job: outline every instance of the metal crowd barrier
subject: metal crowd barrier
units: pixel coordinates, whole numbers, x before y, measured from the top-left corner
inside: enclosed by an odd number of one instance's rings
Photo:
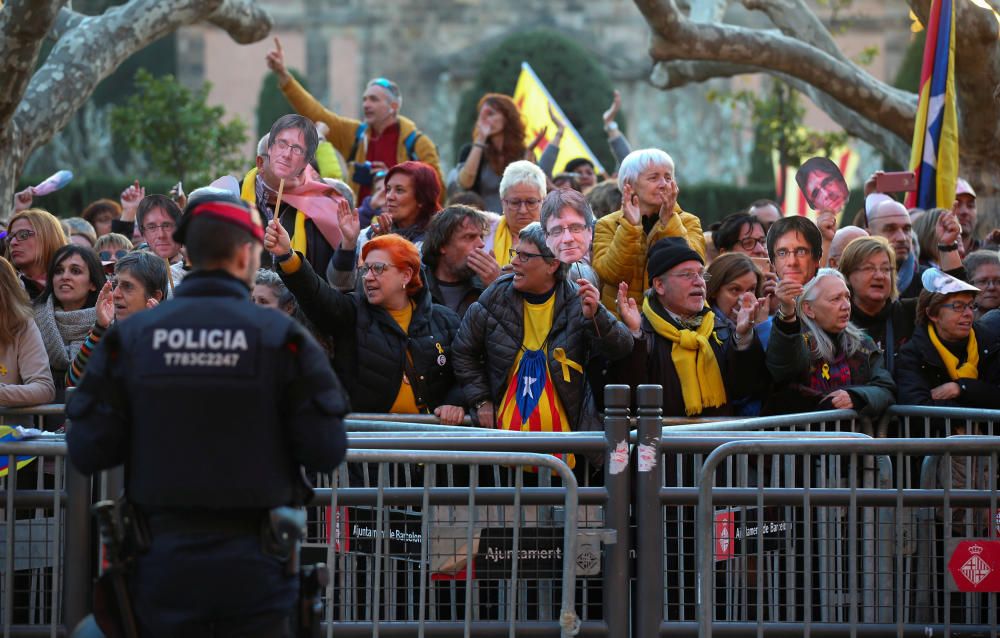
[[[326,635],[538,636],[577,633],[582,636],[727,635],[904,635],[943,631],[996,633],[995,596],[951,592],[945,566],[958,542],[975,534],[996,535],[996,444],[979,437],[972,443],[959,436],[899,449],[915,441],[870,439],[870,435],[992,433],[1000,412],[898,406],[876,423],[845,411],[717,421],[663,418],[658,386],[639,386],[634,415],[629,387],[608,386],[603,432],[515,433],[438,424],[431,418],[352,414],[347,421],[351,454],[335,475],[318,477],[302,559],[329,563],[335,578],[325,594]],[[0,454],[11,465],[23,454],[41,457],[1,481],[0,616],[4,636],[64,635],[89,609],[90,581],[98,568],[96,540],[91,537],[89,503],[121,492],[120,471],[108,473],[93,484],[66,465],[64,443],[38,441],[0,444]],[[60,416],[61,406],[41,406],[36,410],[0,410],[0,417]],[[962,456],[972,445],[992,456]],[[699,505],[710,482],[711,506]]]

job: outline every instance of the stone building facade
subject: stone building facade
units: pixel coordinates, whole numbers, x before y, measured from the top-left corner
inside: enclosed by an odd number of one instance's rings
[[[674,155],[681,180],[691,182],[710,181],[742,182],[751,140],[746,128],[724,108],[706,102],[708,89],[726,90],[759,84],[759,76],[724,80],[664,92],[650,85],[651,62],[647,54],[647,25],[632,0],[259,0],[276,20],[273,34],[281,39],[288,65],[304,73],[314,94],[335,111],[358,118],[361,94],[369,77],[386,76],[398,82],[403,94],[403,110],[438,144],[445,165],[454,162],[451,141],[455,115],[462,92],[471,84],[479,61],[498,42],[516,31],[544,27],[559,30],[592,51],[623,95],[623,109],[630,124],[628,135],[634,147],[659,146]],[[187,82],[211,81],[214,87],[209,99],[254,125],[258,91],[267,72],[264,57],[273,44],[271,39],[248,46],[237,46],[222,31],[210,26],[196,26],[178,32],[179,74]],[[892,78],[910,39],[906,3],[886,3],[881,0],[854,0],[847,13],[831,22],[837,39],[848,56],[858,55],[868,46],[877,46],[880,52],[868,68],[876,77]],[[728,9],[727,20],[759,27],[763,18],[734,5]],[[806,123],[819,129],[834,126],[819,110],[811,109]],[[816,6],[819,14],[827,18],[832,10]]]

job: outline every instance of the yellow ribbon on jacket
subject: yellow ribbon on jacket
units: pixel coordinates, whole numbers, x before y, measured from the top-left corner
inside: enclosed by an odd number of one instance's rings
[[[513,244],[512,236],[508,227],[506,217],[502,215],[494,232],[493,246],[494,254],[499,266],[503,267],[511,263],[509,251]]]
[[[954,380],[961,378],[978,379],[978,369],[979,357],[977,340],[974,331],[970,331],[967,347],[967,361],[958,367],[958,358],[943,345],[936,334],[933,324],[928,323],[928,333],[930,340],[945,366],[950,378]]]
[[[680,330],[655,312],[646,297],[643,303],[642,312],[657,334],[672,342],[671,356],[680,382],[687,416],[699,415],[705,408],[718,407],[726,403],[726,393],[718,363],[708,339],[714,333],[714,314],[710,311],[703,317],[701,326],[695,331],[685,329]]]
[[[307,245],[305,229],[305,222],[306,218],[305,214],[300,211],[296,211],[296,216],[291,237],[290,238],[292,250],[305,255],[307,254]],[[257,172],[257,168],[253,168],[248,172],[244,178],[241,190],[241,199],[249,203],[256,205],[256,194],[255,185]],[[275,215],[278,216],[278,211],[275,211]]]
[[[564,383],[565,382],[569,383],[571,379],[570,372],[570,368],[582,374],[584,371],[582,366],[578,363],[568,358],[563,348],[559,347],[553,350],[552,354],[554,359],[561,364]]]

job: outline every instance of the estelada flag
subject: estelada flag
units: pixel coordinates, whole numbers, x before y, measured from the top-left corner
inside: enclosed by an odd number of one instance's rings
[[[0,425],[0,442],[11,442],[20,440],[17,435],[17,431],[13,427]],[[18,470],[35,460],[35,456],[18,455],[14,457],[15,464]],[[9,469],[10,455],[4,454],[0,456],[0,477],[7,476]]]
[[[553,111],[565,124],[565,130],[559,148],[559,152],[553,170],[554,174],[562,172],[567,162],[578,157],[586,158],[594,164],[595,172],[604,173],[605,169],[577,131],[527,62],[522,62],[520,75],[513,96],[514,101],[519,108],[525,124],[525,143],[530,144],[542,129],[547,127],[544,137],[536,147],[536,160],[556,134],[556,126],[549,116],[548,107],[550,104]]]
[[[954,203],[958,168],[959,152],[954,75],[955,11],[953,0],[932,0],[921,74],[919,98],[912,145],[910,165],[916,176],[916,191],[907,194],[906,206],[927,209],[937,207],[950,209]]]
[[[772,164],[775,176],[776,188],[779,197],[783,216],[800,215],[816,221],[817,213],[810,208],[795,179],[799,166],[789,166],[781,167],[777,151],[772,151]],[[838,166],[850,189],[860,160],[860,155],[848,146],[844,146],[834,149],[829,158]],[[840,228],[843,211],[837,216],[837,227]],[[822,151],[818,151],[815,156],[823,156]],[[853,210],[847,214],[853,215]],[[782,168],[784,173],[782,177]]]

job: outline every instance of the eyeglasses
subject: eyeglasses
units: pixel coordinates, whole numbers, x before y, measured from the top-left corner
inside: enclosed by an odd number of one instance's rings
[[[701,279],[707,282],[711,279],[711,274],[706,271],[686,271],[688,272],[671,273],[667,276],[683,279],[688,283],[691,283],[697,279]]]
[[[305,149],[299,145],[291,144],[281,139],[276,139],[273,145],[277,147],[279,151],[291,150],[292,155],[295,156],[300,157],[305,155]]]
[[[112,253],[111,251],[100,251],[99,256],[100,260],[105,261],[110,261],[113,256],[116,260],[121,259],[129,252],[123,248]]]
[[[177,227],[173,222],[165,222],[161,224],[149,224],[142,226],[142,233],[154,233],[158,231],[162,231],[170,233]]]
[[[8,234],[8,240],[12,241],[15,239],[20,242],[26,241],[37,234],[35,231],[27,229],[23,229],[18,231]]]
[[[765,237],[756,238],[754,237],[746,237],[739,240],[739,244],[744,250],[749,251],[753,250],[757,246],[764,246],[766,241]]]
[[[968,309],[975,311],[979,306],[974,302],[967,302],[955,301],[957,302],[944,303],[939,307],[948,308],[959,314],[964,313]]]
[[[866,276],[871,277],[877,272],[887,277],[891,277],[893,271],[891,267],[876,267],[871,265],[867,265],[857,269],[857,272],[863,273]]]
[[[776,259],[785,259],[793,255],[797,258],[804,258],[812,253],[811,249],[807,247],[798,247],[794,249],[788,249],[782,248],[774,251]]]
[[[1000,288],[1000,279],[975,279],[970,282],[978,288]]]
[[[545,232],[546,236],[551,237],[560,237],[568,230],[573,235],[579,235],[583,233],[588,229],[588,225],[577,223],[566,226],[555,226]]]
[[[542,258],[546,257],[539,253],[534,253],[521,250],[516,250],[512,248],[509,251],[509,257],[512,262],[516,260],[520,263],[527,263],[530,259],[538,257]]]
[[[515,210],[520,209],[523,207],[529,210],[537,208],[541,204],[541,199],[531,198],[529,199],[504,199],[503,202],[508,207]]]
[[[124,293],[131,293],[137,288],[132,282],[118,279],[120,278],[116,275],[108,278],[111,284],[112,291],[121,288]]]
[[[359,271],[362,277],[366,276],[369,272],[373,272],[375,276],[380,276],[389,268],[395,267],[391,264],[376,262],[371,263],[364,263],[359,267]]]

